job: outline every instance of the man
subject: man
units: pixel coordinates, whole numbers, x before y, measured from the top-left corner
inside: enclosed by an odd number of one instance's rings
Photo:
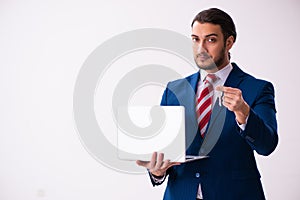
[[[226,113],[225,122],[217,142],[209,153],[209,158],[180,164],[164,160],[164,153],[154,153],[150,162],[137,161],[137,164],[148,169],[153,185],[160,185],[168,175],[168,182],[164,196],[164,200],[193,200],[197,199],[212,200],[261,200],[265,198],[253,151],[266,156],[273,152],[278,142],[276,115],[274,99],[274,90],[272,84],[266,81],[257,79],[244,72],[234,63],[230,63],[230,51],[236,39],[236,32],[234,23],[230,16],[222,10],[213,8],[200,12],[192,21],[192,38],[195,62],[203,73],[198,72],[186,78],[174,81],[169,83],[163,95],[161,105],[181,105],[180,98],[190,98],[194,104],[190,105],[184,104],[186,111],[186,135],[193,134],[190,128],[195,122],[198,128],[197,133],[187,150],[191,153],[197,153],[204,141],[210,127],[210,118],[218,104],[213,91],[218,90],[223,91],[222,103]],[[195,91],[194,95],[186,96],[185,92],[174,92],[174,88],[186,89],[183,82],[187,82]],[[213,131],[208,137],[215,134]],[[194,109],[189,109],[192,105]]]

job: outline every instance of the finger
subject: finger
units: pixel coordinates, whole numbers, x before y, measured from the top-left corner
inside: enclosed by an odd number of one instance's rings
[[[240,90],[236,88],[234,88],[222,86],[218,85],[220,86],[218,86],[215,88],[218,92],[219,91],[223,92],[223,96],[230,97],[228,98],[237,99],[239,96],[243,95],[242,94],[241,90]]]
[[[223,100],[223,102],[227,104],[228,105],[233,106],[238,105],[240,101],[238,99],[234,99],[226,97],[224,97]]]
[[[179,162],[170,162],[168,168],[174,166],[181,165],[181,163]]]
[[[166,160],[166,162],[165,160],[161,168],[162,170],[166,170],[171,167],[174,166],[182,164],[179,162],[170,162],[170,160]]]
[[[147,168],[149,167],[149,163],[151,163],[149,161],[145,161],[137,160],[136,163],[137,165]]]
[[[227,108],[228,110],[232,111],[232,107],[231,104],[227,103],[228,102],[223,101],[223,106]]]
[[[237,104],[234,102],[229,102],[231,101],[227,102],[225,101],[224,100],[223,105],[231,111],[235,110],[235,108]]]
[[[227,97],[227,99],[224,95],[222,98],[223,103],[231,104],[233,100],[233,99]]]
[[[231,94],[227,94],[223,96],[223,101],[225,101],[227,103],[232,105],[233,106],[237,106],[241,105],[241,102],[242,104],[244,100],[243,100],[242,96],[238,96]]]
[[[223,97],[230,99],[234,99],[233,100],[238,98],[239,97],[235,94],[231,93],[224,93]]]
[[[160,169],[163,163],[164,157],[164,153],[159,153],[157,161],[155,167],[155,169],[158,169],[156,170]]]
[[[169,159],[164,161],[162,167],[161,165],[161,169],[167,169],[170,164],[170,160]]]
[[[224,106],[228,104],[230,104],[230,102],[231,102],[229,98],[225,98],[225,96],[222,97],[222,102]]]
[[[152,155],[150,163],[149,169],[153,169],[155,166],[157,158],[157,152],[154,152]]]
[[[239,94],[240,92],[241,91],[237,88],[227,87],[223,86],[223,88],[222,88],[224,93],[226,93]]]

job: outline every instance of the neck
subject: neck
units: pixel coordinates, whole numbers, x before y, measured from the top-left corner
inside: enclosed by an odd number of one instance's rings
[[[220,70],[227,66],[229,64],[229,60],[227,60],[220,65],[215,68],[206,70],[204,70],[208,73],[215,73]]]

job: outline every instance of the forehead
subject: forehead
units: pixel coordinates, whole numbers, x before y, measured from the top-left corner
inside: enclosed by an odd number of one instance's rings
[[[211,23],[200,23],[197,21],[194,22],[192,29],[192,34],[197,36],[200,37],[204,37],[208,35],[215,34],[220,37],[222,36],[222,33],[220,25],[216,25]]]

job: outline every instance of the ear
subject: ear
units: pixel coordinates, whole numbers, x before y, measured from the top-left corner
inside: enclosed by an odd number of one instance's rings
[[[229,36],[226,41],[226,50],[229,51],[232,47],[234,43],[234,37],[233,36]]]

